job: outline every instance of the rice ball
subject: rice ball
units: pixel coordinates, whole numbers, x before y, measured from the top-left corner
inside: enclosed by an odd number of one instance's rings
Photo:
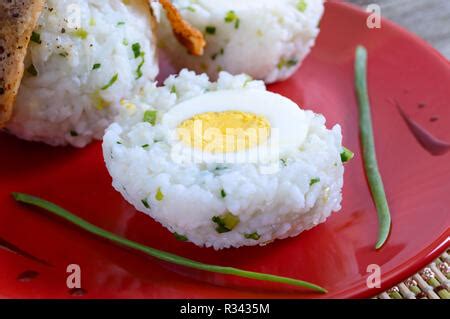
[[[204,33],[207,43],[204,55],[200,57],[189,55],[172,34],[172,30],[166,17],[162,15],[159,30],[159,46],[173,66],[178,69],[186,68],[200,72],[204,72],[215,79],[221,70],[236,74],[245,73],[257,79],[270,83],[286,79],[294,73],[299,67],[312,48],[319,33],[319,23],[324,11],[324,0],[219,0],[215,1],[201,0],[174,0],[173,3],[179,10],[184,19]]]
[[[12,117],[6,127],[8,131],[26,140],[39,141],[54,145],[63,145],[70,144],[81,148],[94,139],[101,139],[105,129],[112,121],[118,110],[117,101],[138,94],[146,83],[154,80],[158,72],[155,50],[155,41],[152,26],[155,22],[149,4],[146,0],[47,0],[31,38],[25,63],[25,71],[16,100]]]
[[[325,221],[331,213],[340,209],[344,169],[340,155],[343,149],[340,125],[327,129],[324,116],[301,109],[289,99],[267,91],[262,81],[254,81],[245,75],[233,76],[225,72],[220,73],[217,82],[211,82],[205,74],[200,75],[184,70],[177,76],[170,76],[160,88],[153,84],[146,88],[143,97],[123,102],[120,116],[106,131],[103,143],[103,155],[115,189],[138,210],[150,216],[170,230],[178,239],[217,249],[255,245],[264,245],[274,240],[294,236]]]

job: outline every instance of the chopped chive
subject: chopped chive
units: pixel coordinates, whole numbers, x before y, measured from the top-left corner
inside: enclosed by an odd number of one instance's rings
[[[221,197],[224,198],[227,196],[227,195],[224,189],[222,189],[221,192]]]
[[[192,12],[196,12],[195,8],[191,7],[193,6],[190,6],[186,7],[187,10]]]
[[[219,233],[224,233],[228,232],[232,230],[238,225],[240,221],[238,216],[236,216],[229,212],[227,212],[227,213],[221,216],[213,216],[212,220],[216,225],[217,223],[216,231]]]
[[[35,76],[37,76],[38,75],[38,71],[37,70],[33,64],[31,64],[27,69],[27,71],[30,75]]]
[[[121,26],[125,25],[125,22],[121,21],[120,21],[115,25],[117,26]]]
[[[95,70],[100,68],[101,66],[101,64],[100,63],[96,63],[95,65],[94,63],[92,70]]]
[[[286,64],[287,67],[292,67],[298,64],[298,60],[296,59],[291,59],[287,61]]]
[[[292,67],[298,64],[298,60],[293,58],[293,59],[286,60],[285,58],[281,58],[278,64],[277,63],[277,68],[281,70],[282,69],[286,67]]]
[[[312,178],[310,181],[309,185],[312,186],[315,184],[320,182],[320,178]]]
[[[31,36],[30,39],[31,41],[35,43],[40,44],[42,43],[40,34],[36,32],[33,31]]]
[[[70,54],[67,52],[61,52],[60,54],[59,52],[59,56],[64,57],[66,57]]]
[[[148,203],[147,199],[142,199],[141,201],[145,208],[149,209],[150,207],[149,203]]]
[[[214,35],[216,32],[216,27],[214,26],[206,26],[205,31],[207,34]]]
[[[174,84],[171,88],[170,93],[175,94],[177,94],[177,89],[175,85]]]
[[[228,11],[225,17],[225,22],[229,23],[234,22],[237,18],[237,16],[235,12],[231,10],[232,11]]]
[[[248,234],[244,234],[244,237],[247,239],[259,240],[262,237],[256,232],[255,232]]]
[[[91,97],[94,105],[96,109],[101,110],[110,105],[108,101],[105,100],[102,96],[100,92],[100,90],[96,90],[92,95]]]
[[[123,39],[122,43],[124,46],[128,46],[129,42],[127,39]]]
[[[140,79],[143,75],[142,68],[145,63],[145,59],[143,51],[141,54],[142,59],[136,71],[136,80]]]
[[[140,43],[135,43],[133,44],[132,45],[132,50],[134,54],[134,58],[136,58],[136,59],[140,57],[142,58],[142,60],[138,66],[136,72],[137,75],[136,80],[140,79],[143,75],[142,68],[145,63],[145,54],[142,50],[141,52],[141,47]]]
[[[85,39],[87,38],[88,34],[88,33],[85,29],[81,28],[78,29],[72,33],[75,36],[84,40]]]
[[[155,196],[155,199],[158,201],[162,201],[164,198],[164,194],[162,192],[160,186],[157,190],[157,192]]]
[[[133,44],[132,45],[132,50],[134,54],[134,57],[137,58],[141,55],[141,47],[140,43],[135,43]]]
[[[151,145],[147,144],[145,144],[141,146],[143,149],[144,147],[144,149],[149,147]]]
[[[117,245],[141,252],[154,258],[174,264],[198,270],[235,276],[257,280],[287,284],[312,290],[319,293],[327,293],[327,290],[317,285],[304,281],[291,278],[262,273],[253,272],[231,267],[206,264],[147,246],[143,245],[102,229],[75,215],[57,205],[39,198],[30,195],[19,193],[12,193],[14,199],[19,202],[41,208],[77,226],[81,229],[89,233],[108,240]]]
[[[305,12],[307,8],[308,5],[305,0],[299,0],[296,7],[297,7],[297,9],[301,12]]]
[[[343,150],[340,155],[342,163],[345,163],[349,161],[354,157],[354,153],[348,149],[344,147]]]
[[[240,25],[240,19],[238,19],[240,18],[236,19],[235,23],[234,27],[235,25],[235,29],[238,29]]]
[[[364,164],[367,177],[373,200],[377,209],[379,227],[378,232],[378,239],[375,246],[376,249],[380,249],[386,242],[390,232],[391,226],[391,219],[389,207],[387,200],[381,175],[378,168],[371,116],[370,104],[367,85],[367,50],[362,46],[358,46],[356,50],[355,69],[355,86],[359,107],[360,134]]]
[[[105,86],[102,87],[101,90],[106,90],[112,86],[118,79],[119,76],[118,73],[116,73]]]
[[[185,235],[181,235],[176,232],[173,233],[173,234],[176,239],[176,240],[185,242],[188,241],[188,237],[184,236]]]
[[[282,57],[277,65],[277,68],[281,70],[285,65],[286,64],[286,60],[283,58]]]
[[[121,145],[122,145],[122,142],[118,141],[117,140],[116,144]]]
[[[154,126],[156,123],[157,115],[157,111],[153,110],[148,110],[144,112],[143,121],[146,122],[147,122]]]

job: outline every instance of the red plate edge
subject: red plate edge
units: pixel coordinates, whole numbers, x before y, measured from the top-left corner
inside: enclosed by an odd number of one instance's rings
[[[380,293],[405,280],[425,267],[437,258],[449,248],[450,244],[450,229],[447,229],[447,232],[442,235],[433,243],[419,253],[416,258],[421,261],[416,261],[411,259],[398,267],[396,271],[392,272],[386,277],[383,276],[381,287],[368,290],[360,289],[365,285],[359,285],[359,291],[353,295],[349,292],[349,298],[368,298]],[[439,60],[448,66],[450,65],[450,61],[443,56],[438,50],[433,47],[426,41],[420,37],[397,24],[386,18],[382,17],[382,24],[387,24],[391,28],[396,30],[404,36],[414,42],[418,42]],[[368,15],[368,13],[364,12],[361,8],[354,4],[349,3],[337,0],[327,0],[327,2],[337,4],[355,12],[355,14],[364,15]],[[346,294],[346,291],[338,293],[341,294]],[[352,288],[347,291],[355,289],[356,288]],[[326,296],[328,297],[333,298],[333,296]]]
[[[374,289],[367,291],[361,291],[363,290],[367,290],[363,284],[345,291],[340,291],[339,295],[345,294],[353,298],[359,298],[372,296],[381,291],[386,289],[404,279],[408,277],[405,272],[406,269],[412,274],[419,270],[441,254],[449,243],[449,231],[448,231],[434,241],[434,242],[417,254],[416,259],[411,259],[395,268],[395,272],[391,270],[388,276],[383,278],[382,287],[379,289]],[[445,62],[445,65],[448,66],[449,62],[434,49],[421,39],[413,35],[392,23],[383,19],[383,23],[388,24],[391,28],[395,29],[403,34],[403,36],[410,38],[414,42],[420,42],[420,44],[439,58],[441,62]],[[359,14],[366,15],[361,10],[351,5],[336,1],[331,1],[340,6],[348,7]],[[333,297],[333,295],[326,295],[322,297]]]

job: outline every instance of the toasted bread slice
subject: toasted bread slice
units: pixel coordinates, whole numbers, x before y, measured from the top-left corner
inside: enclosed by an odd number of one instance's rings
[[[10,118],[12,114],[14,102],[20,85],[24,70],[24,61],[32,32],[43,9],[45,0],[0,0],[0,128],[3,127]]]

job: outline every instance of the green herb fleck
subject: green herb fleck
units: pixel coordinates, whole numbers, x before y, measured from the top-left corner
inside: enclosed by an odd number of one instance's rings
[[[175,85],[174,84],[171,88],[170,93],[175,94],[177,94],[177,89]]]
[[[143,51],[141,55],[142,56],[142,60],[138,66],[137,70],[136,71],[137,77],[136,75],[136,80],[140,79],[143,75],[142,68],[145,63],[145,59]]]
[[[132,44],[132,50],[136,59],[140,57],[142,58],[142,60],[138,66],[136,73],[137,75],[136,80],[142,77],[143,75],[142,68],[145,63],[145,54],[142,50],[141,52],[141,47],[140,43],[136,43]]]
[[[31,64],[27,69],[27,71],[30,75],[35,76],[37,76],[38,75],[38,71],[37,70],[33,64]]]
[[[212,220],[216,225],[217,223],[216,231],[219,233],[224,233],[228,232],[232,230],[238,225],[240,221],[238,216],[236,216],[229,212],[227,212],[227,213],[221,216],[213,216]]]
[[[125,22],[121,21],[120,21],[115,25],[119,27],[120,26],[126,25],[125,24]]]
[[[310,181],[309,185],[311,186],[315,184],[320,182],[320,178],[312,178]]]
[[[214,35],[216,32],[216,27],[214,26],[206,26],[205,31],[207,34]]]
[[[141,54],[141,47],[140,43],[134,43],[133,45],[132,43],[132,48],[134,55],[135,58],[138,58]]]
[[[147,122],[150,123],[153,127],[156,123],[157,115],[157,111],[153,110],[148,110],[144,112],[143,121],[145,122]]]
[[[129,42],[127,39],[123,39],[122,43],[124,46],[128,46]]]
[[[223,199],[224,198],[228,195],[227,194],[223,188],[221,191],[221,195]]]
[[[88,33],[84,28],[80,28],[78,29],[72,33],[75,36],[84,40],[85,39],[87,38],[88,34]]]
[[[307,6],[308,6],[306,1],[304,0],[299,0],[296,7],[297,7],[297,9],[301,12],[305,12],[307,8]]]
[[[96,20],[94,18],[90,18],[89,23],[90,26],[95,26],[96,24]]]
[[[96,90],[92,95],[92,97],[93,103],[96,109],[101,110],[109,106],[109,102],[106,101],[101,95],[100,90]]]
[[[228,11],[225,17],[225,22],[229,23],[235,21],[236,18],[237,20],[237,16],[235,12],[233,11]]]
[[[193,6],[190,6],[186,7],[186,9],[192,12],[196,12],[195,8],[191,7]]]
[[[67,52],[63,52],[59,53],[59,56],[64,57],[64,58],[68,56],[70,54]]]
[[[161,188],[159,188],[158,187],[157,192],[155,196],[155,199],[158,201],[162,201],[164,199],[164,195],[161,190]]]
[[[349,161],[354,157],[354,153],[348,149],[344,147],[343,150],[340,155],[342,163],[345,163]]]
[[[102,87],[101,90],[106,90],[112,86],[118,79],[119,77],[118,73],[116,73],[105,86]]]
[[[298,61],[297,59],[291,59],[287,61],[286,64],[287,67],[292,67],[296,65],[297,65]]]
[[[233,23],[234,21],[234,25],[235,29],[238,29],[240,25],[240,20],[234,11],[230,10],[232,11],[228,11],[225,17],[225,22],[228,23]]]
[[[277,63],[277,68],[281,70],[282,68],[287,67],[292,67],[298,64],[298,60],[296,59],[292,59],[286,60],[285,58],[281,58],[278,64]]]
[[[244,234],[244,237],[247,239],[259,240],[262,237],[256,232],[255,232],[248,234]]]
[[[33,43],[34,42],[38,44],[41,44],[42,43],[40,34],[36,32],[33,31],[31,36],[30,39]]]
[[[149,209],[150,207],[149,203],[148,203],[147,199],[145,199],[141,200],[141,201],[145,208]]]
[[[101,66],[101,64],[100,63],[96,63],[95,65],[94,63],[92,70],[95,70],[100,68]]]
[[[149,144],[146,144],[142,145],[142,149],[143,147],[144,149],[149,147],[150,145]]]
[[[175,232],[173,234],[176,240],[182,241],[184,242],[188,241],[188,238],[186,236],[178,234],[179,233]]]

